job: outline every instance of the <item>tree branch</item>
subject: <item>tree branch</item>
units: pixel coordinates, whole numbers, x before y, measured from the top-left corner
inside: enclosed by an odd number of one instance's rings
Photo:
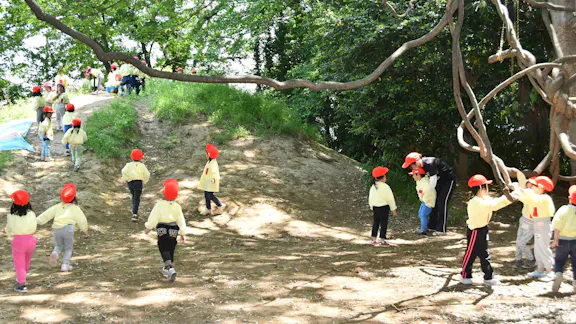
[[[576,7],[567,7],[550,3],[546,1],[526,0],[523,1],[530,5],[537,8],[544,8],[549,10],[562,11],[572,12],[576,11]]]
[[[367,85],[374,81],[405,52],[411,49],[425,44],[435,38],[444,28],[447,24],[448,20],[448,15],[456,11],[456,6],[451,7],[436,26],[429,32],[420,38],[406,42],[377,67],[372,73],[361,79],[348,82],[335,82],[331,81],[315,82],[307,80],[295,79],[284,81],[279,81],[275,79],[251,75],[241,76],[202,76],[198,75],[182,74],[160,71],[146,66],[128,54],[116,52],[105,52],[98,43],[86,35],[75,30],[64,24],[53,16],[46,14],[38,4],[33,0],[24,0],[38,19],[47,23],[66,34],[90,47],[94,52],[100,61],[111,61],[115,60],[127,62],[131,64],[144,73],[152,77],[176,80],[187,82],[218,83],[251,83],[265,85],[269,86],[278,90],[297,88],[308,88],[314,91],[319,91],[328,89],[337,90],[346,90],[355,89]]]
[[[393,15],[397,18],[403,18],[407,16],[414,8],[414,6],[417,1],[418,0],[412,0],[409,2],[407,10],[404,13],[404,14],[399,15],[392,5],[393,4],[390,4],[388,0],[382,0],[382,3],[388,6],[388,8],[392,11]]]
[[[549,34],[557,58],[560,58],[564,56],[563,53],[558,36],[554,27],[551,21],[550,15],[548,10],[542,10],[542,17],[546,28]]]

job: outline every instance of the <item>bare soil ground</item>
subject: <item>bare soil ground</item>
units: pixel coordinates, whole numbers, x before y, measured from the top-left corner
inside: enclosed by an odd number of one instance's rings
[[[391,220],[392,248],[379,248],[368,245],[371,220],[365,189],[361,181],[362,171],[355,162],[319,145],[285,137],[240,139],[219,146],[223,190],[218,196],[228,204],[225,214],[202,217],[203,193],[195,188],[205,162],[204,147],[219,132],[207,121],[177,127],[157,121],[143,104],[137,108],[146,164],[152,173],[152,180],[145,187],[141,209],[144,219],[160,196],[163,180],[172,176],[180,181],[180,195],[177,201],[182,204],[191,232],[186,243],[177,245],[175,260],[178,277],[175,283],[165,282],[160,273],[162,263],[154,236],[143,234],[143,223],[130,223],[130,196],[125,184],[120,181],[120,171],[127,159],[102,163],[90,152],[86,153],[83,168],[76,173],[58,142],[62,135],[58,132],[53,147],[55,162],[41,163],[38,154],[19,152],[13,165],[0,179],[0,213],[6,214],[10,205],[8,194],[19,188],[30,190],[34,209],[38,214],[57,202],[62,185],[71,181],[79,187],[79,203],[89,219],[91,233],[87,239],[77,234],[73,259],[74,272],[62,273],[48,266],[48,256],[53,247],[50,227],[39,227],[37,248],[28,278],[29,292],[21,295],[13,291],[14,277],[9,238],[4,235],[0,249],[0,322],[79,323],[126,322],[158,323],[168,321],[183,323],[365,323],[415,322],[458,323],[477,322],[576,323],[576,297],[568,280],[563,284],[560,295],[549,294],[551,284],[528,279],[525,271],[511,268],[520,205],[515,205],[496,215],[491,227],[491,247],[493,266],[503,285],[492,288],[479,285],[482,277],[477,265],[473,287],[459,285],[459,270],[466,243],[464,228],[453,228],[450,235],[436,238],[416,236],[412,232],[418,225],[416,206],[399,205],[400,216]],[[78,99],[82,118],[103,106],[106,97],[87,96]],[[464,208],[467,195],[459,190],[452,208]],[[28,136],[29,141],[39,148],[37,136]],[[568,268],[565,277],[572,278]]]

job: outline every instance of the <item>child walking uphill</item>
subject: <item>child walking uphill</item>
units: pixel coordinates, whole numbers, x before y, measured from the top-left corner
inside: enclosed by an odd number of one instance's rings
[[[430,187],[429,177],[425,175],[426,171],[422,168],[412,170],[409,174],[412,176],[416,183],[416,187],[417,193],[421,203],[418,214],[421,222],[421,227],[415,231],[416,234],[427,235],[428,227],[428,217],[432,211],[435,205],[436,199],[436,191]]]
[[[390,210],[394,214],[392,215],[397,216],[397,208],[392,190],[386,183],[387,179],[386,175],[390,169],[379,166],[373,169],[372,174],[373,178],[371,182],[372,184],[369,194],[369,205],[373,212],[372,240],[371,244],[375,246],[381,246],[388,247],[390,246],[386,240],[386,235]],[[379,227],[380,229],[380,241],[377,240]]]
[[[81,129],[81,120],[76,118],[72,120],[72,128],[67,131],[62,139],[62,144],[70,145],[71,151],[72,161],[74,165],[74,171],[79,171],[81,163],[84,149],[84,144],[87,140],[87,135],[85,131]]]
[[[32,106],[36,113],[36,120],[38,128],[39,128],[42,121],[43,113],[43,109],[46,104],[44,98],[42,97],[41,90],[40,86],[34,86],[32,90],[33,106]]]
[[[534,221],[530,217],[530,212],[532,208],[528,203],[524,203],[522,211],[522,216],[520,217],[516,241],[516,258],[514,266],[528,269],[533,268],[536,264],[534,256],[528,244],[530,240],[534,237]],[[534,179],[527,180],[523,173],[517,171],[517,177],[520,188],[525,188],[530,189],[534,183]]]
[[[51,119],[52,115],[54,111],[53,111],[52,107],[46,106],[43,109],[43,114],[42,121],[39,127],[38,134],[40,139],[42,143],[42,147],[41,156],[42,161],[50,161],[50,150],[51,142],[54,138],[54,133],[52,128]]]
[[[518,199],[524,203],[529,204],[531,209],[529,217],[534,221],[533,230],[534,228],[534,252],[537,265],[537,269],[527,275],[531,277],[540,279],[543,281],[550,281],[554,279],[554,273],[552,272],[553,254],[550,248],[552,228],[551,225],[551,217],[553,217],[555,212],[555,207],[551,197],[545,193],[553,191],[554,185],[551,179],[545,176],[539,176],[530,181],[534,184],[530,189],[518,188]]]
[[[88,237],[88,227],[87,220],[84,214],[77,204],[76,193],[76,187],[72,184],[66,184],[61,191],[61,198],[62,202],[53,206],[37,217],[38,224],[42,225],[53,219],[53,223],[52,227],[55,245],[49,259],[49,266],[56,267],[59,256],[64,251],[61,268],[61,271],[65,272],[74,269],[70,265],[73,252],[75,225]]]
[[[127,163],[121,172],[122,174],[122,180],[126,182],[132,196],[132,221],[137,223],[139,219],[138,215],[140,199],[143,189],[143,184],[146,184],[149,180],[150,174],[147,168],[141,161],[143,158],[143,152],[138,149],[134,149],[130,155],[132,162]]]
[[[147,222],[145,224],[145,233],[147,234],[156,227],[158,239],[158,247],[164,263],[162,271],[163,276],[173,282],[176,278],[176,271],[174,267],[174,254],[177,243],[177,238],[179,234],[183,244],[185,241],[184,235],[186,232],[186,222],[180,205],[174,200],[178,197],[179,184],[175,179],[169,178],[164,183],[164,194],[165,200],[158,201],[151,212]]]
[[[56,112],[57,126],[57,130],[63,130],[63,123],[62,119],[66,111],[65,106],[70,103],[69,98],[65,90],[64,84],[58,83],[56,87],[57,89],[56,94],[53,98],[53,107]]]
[[[66,105],[66,111],[62,119],[62,120],[64,127],[64,133],[65,135],[67,131],[73,127],[72,124],[72,120],[76,118],[75,110],[75,106],[70,103]],[[66,149],[65,156],[70,156],[69,144],[67,143],[65,147]]]
[[[564,268],[569,256],[571,259],[573,278],[573,288],[576,293],[576,185],[574,185],[569,188],[569,198],[570,204],[561,207],[556,213],[552,223],[554,230],[554,239],[551,246],[556,248],[555,262],[554,267],[555,277],[552,289],[553,293],[557,293],[563,280],[563,274]]]
[[[205,148],[208,160],[205,166],[198,187],[205,192],[206,211],[201,214],[205,215],[209,214],[214,215],[218,212],[211,209],[211,202],[214,202],[219,208],[223,209],[226,205],[220,202],[214,194],[215,192],[219,192],[220,180],[219,167],[216,159],[218,158],[219,151],[214,145],[208,144]]]
[[[499,281],[493,278],[493,270],[490,261],[490,255],[488,249],[488,223],[490,222],[493,212],[511,204],[511,202],[504,195],[498,198],[492,198],[488,196],[489,190],[488,185],[492,183],[492,180],[487,180],[483,175],[475,175],[469,179],[468,184],[474,196],[468,203],[467,209],[468,217],[467,224],[468,228],[467,233],[467,238],[468,242],[466,252],[463,261],[461,273],[461,283],[467,285],[472,285],[472,267],[476,257],[480,258],[481,267],[484,274],[484,285],[497,285]]]
[[[37,241],[33,235],[35,233],[37,226],[36,216],[29,202],[29,193],[23,190],[18,190],[9,197],[14,200],[7,218],[7,224],[4,232],[9,235],[13,235],[12,246],[12,250],[13,262],[16,274],[17,283],[14,290],[18,292],[27,292],[27,287],[26,276],[30,268],[31,259],[35,251]]]

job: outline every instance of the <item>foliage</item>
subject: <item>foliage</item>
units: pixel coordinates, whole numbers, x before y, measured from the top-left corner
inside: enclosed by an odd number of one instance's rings
[[[0,154],[0,175],[4,170],[7,166],[8,166],[10,162],[12,162],[14,158],[12,153],[10,152],[12,151],[1,151]]]
[[[113,101],[110,105],[94,113],[87,119],[85,130],[87,133],[88,139],[86,147],[94,151],[99,158],[105,161],[112,158],[127,157],[131,150],[138,146],[138,139],[137,116],[136,112],[132,106],[132,101],[129,99]]]

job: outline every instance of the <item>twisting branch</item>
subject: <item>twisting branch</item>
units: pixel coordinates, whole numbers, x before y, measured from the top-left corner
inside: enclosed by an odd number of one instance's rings
[[[556,31],[551,21],[550,15],[548,10],[542,10],[542,17],[546,28],[548,32],[552,42],[557,59],[558,58],[564,57],[563,53]]]
[[[567,7],[559,5],[553,4],[547,1],[526,0],[524,0],[526,3],[534,7],[540,8],[544,8],[550,10],[572,12],[576,11],[576,7]]]
[[[412,0],[408,3],[408,7],[404,14],[398,14],[394,7],[392,5],[388,0],[382,0],[382,3],[388,6],[388,7],[396,18],[403,18],[407,16],[414,8],[415,4],[418,1],[416,0]]]
[[[308,88],[314,91],[319,91],[328,89],[337,90],[346,90],[355,89],[367,85],[374,81],[405,52],[413,48],[421,46],[435,38],[444,28],[448,21],[448,15],[453,13],[457,7],[452,8],[430,32],[417,39],[406,42],[377,67],[372,73],[361,79],[348,82],[335,82],[331,81],[315,82],[307,80],[295,79],[284,81],[280,81],[270,78],[251,75],[241,76],[204,76],[188,74],[182,74],[157,70],[147,66],[126,53],[112,52],[105,52],[97,42],[86,35],[73,29],[59,21],[56,17],[46,14],[35,0],[24,0],[38,19],[47,23],[66,34],[90,47],[94,52],[100,61],[112,61],[114,60],[128,62],[141,71],[152,77],[176,80],[187,82],[216,83],[249,83],[265,85],[269,86],[278,90],[297,88]]]

